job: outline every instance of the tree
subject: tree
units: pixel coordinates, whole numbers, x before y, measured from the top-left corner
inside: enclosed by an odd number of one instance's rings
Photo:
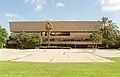
[[[21,49],[26,48],[35,48],[36,46],[41,44],[42,42],[42,41],[41,37],[35,34],[22,32],[23,33],[18,34],[17,37],[16,42],[17,40],[17,42],[20,46],[19,47],[23,48]]]
[[[108,47],[115,46],[117,44],[117,40],[119,36],[119,31],[116,29],[118,28],[115,22],[112,21],[114,20],[110,20],[106,17],[104,17],[101,19],[101,23],[103,26],[104,27],[100,28],[101,33],[102,31],[102,36],[103,38],[102,43],[105,47],[106,48],[110,48]]]
[[[103,39],[101,30],[96,30],[98,31],[94,31],[90,36],[90,39],[94,42],[95,46],[95,48],[94,46],[95,50],[96,52],[97,44],[98,42],[99,44],[102,40]]]
[[[104,44],[106,48],[109,48],[111,46],[115,46],[117,42],[118,37],[119,35],[117,34],[119,34],[116,28],[118,28],[116,24],[116,23],[111,20],[110,21],[107,17],[103,17],[102,19],[102,23],[105,24],[107,24],[102,28],[101,29],[103,35],[103,39],[104,38],[102,42],[103,44],[103,46]],[[103,19],[104,19],[104,20],[103,21]]]
[[[50,34],[53,27],[53,25],[49,22],[48,21],[46,25],[45,23],[45,27],[47,31],[48,43],[48,48],[50,44]]]
[[[18,46],[20,45],[16,43],[16,39],[18,38],[14,37],[14,39],[11,35],[7,38],[5,46],[7,48],[20,48]]]
[[[107,48],[113,48],[117,47],[118,43],[119,44],[118,42],[119,38],[118,40],[119,36],[119,31],[116,29],[118,28],[115,22],[112,21],[114,20],[110,20],[106,17],[103,17],[101,22],[103,26],[104,27],[102,27],[98,30],[94,32],[90,35],[90,39],[94,41],[95,42],[101,42],[104,47]]]
[[[0,26],[0,48],[4,48],[3,47],[5,43],[6,37],[7,39],[8,34],[7,30],[4,28],[2,28],[1,24]]]
[[[103,29],[106,25],[108,20],[108,18],[106,17],[102,17],[101,21],[102,20]]]

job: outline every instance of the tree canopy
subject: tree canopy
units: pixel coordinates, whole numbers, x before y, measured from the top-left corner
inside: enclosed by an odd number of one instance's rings
[[[8,34],[7,30],[0,25],[0,48],[2,48],[8,35]]]
[[[101,42],[101,39],[103,39],[101,30],[96,30],[98,31],[94,31],[90,36],[90,39],[95,42]]]
[[[18,44],[19,44],[21,48],[34,48],[38,45],[42,43],[42,38],[36,34],[29,33],[25,33],[23,32],[17,35],[17,39],[16,39]]]
[[[118,42],[117,43],[119,36],[119,31],[116,29],[118,28],[115,22],[112,21],[114,20],[110,20],[106,17],[103,17],[101,21],[101,22],[103,26],[103,27],[96,31],[92,33],[92,35],[90,37],[92,40],[96,42],[101,41],[102,45],[106,47],[106,48],[111,47],[115,47],[116,46]]]

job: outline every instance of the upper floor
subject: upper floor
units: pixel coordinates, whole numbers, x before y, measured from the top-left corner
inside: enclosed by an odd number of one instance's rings
[[[49,21],[53,26],[52,31],[70,31],[68,32],[73,31],[82,31],[80,32],[84,31],[82,32],[89,31],[87,32],[92,31],[99,29],[102,25],[100,21]],[[13,32],[23,32],[21,31],[30,32],[37,32],[41,31],[39,32],[43,31],[47,31],[45,26],[47,23],[47,21],[21,21],[17,22],[9,22],[10,27],[10,31]]]

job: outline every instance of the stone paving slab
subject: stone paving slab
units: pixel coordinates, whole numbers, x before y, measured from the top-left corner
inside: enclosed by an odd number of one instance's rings
[[[63,53],[61,52],[49,51],[50,52],[46,51],[48,52],[33,52],[31,56],[26,57],[19,59],[13,61],[21,61],[34,62],[51,62],[52,60],[53,59],[57,56],[63,55]]]
[[[33,55],[19,59],[15,60],[12,61],[16,61],[29,62],[50,62],[53,58],[53,56],[49,56],[41,55]]]
[[[94,52],[94,54],[99,55],[103,57],[120,57],[120,51],[118,50],[96,50],[98,51]]]
[[[94,62],[113,62],[113,61],[103,58],[99,56],[94,55],[89,53],[66,53],[66,55],[70,57],[71,60],[76,60],[80,61],[78,60],[85,62],[83,61],[88,61],[88,62],[92,60]]]
[[[30,55],[30,53],[26,54],[22,54],[24,53],[20,54],[11,52],[3,51],[4,52],[0,51],[0,60],[3,61],[13,60],[14,59],[19,58]]]
[[[86,56],[88,55],[82,54],[84,53],[78,54],[71,54],[73,53],[69,54],[71,53],[67,53],[64,55],[56,56],[53,60],[52,62],[95,62]]]

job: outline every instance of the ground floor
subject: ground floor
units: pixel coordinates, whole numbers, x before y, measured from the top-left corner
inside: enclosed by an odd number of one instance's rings
[[[36,34],[40,36],[41,39],[42,37],[42,44],[41,44],[37,46],[41,46],[45,47],[48,46],[48,41],[49,39],[49,46],[53,48],[55,47],[56,48],[69,48],[67,47],[72,48],[93,48],[95,45],[98,49],[100,47],[101,43],[94,43],[94,42],[90,40],[90,35],[91,35],[93,31],[51,31],[51,32],[50,34],[48,39],[48,33],[47,31],[39,31],[36,33],[37,32],[32,32],[26,31],[26,33],[32,33]],[[14,32],[12,33],[11,34],[12,38],[13,38],[18,34],[21,32]],[[9,46],[18,46],[16,45],[15,44],[15,43]]]
[[[65,47],[76,48],[92,48],[96,46],[98,48],[102,47],[100,43],[88,42],[56,42],[58,43],[54,42],[50,42],[49,46],[52,47],[59,47],[57,48],[61,47]],[[40,46],[45,46],[43,47],[48,46],[48,43],[47,42],[45,43],[44,43]]]
[[[95,43],[91,41],[74,41],[60,42],[56,42],[50,41],[49,44],[49,48],[54,48],[52,49],[56,48],[54,49],[61,48],[59,49],[64,48],[93,48],[94,47],[99,48],[103,47],[101,45],[101,43]],[[7,46],[6,44],[7,48],[19,48],[17,42],[16,43],[14,39],[14,43],[13,41],[9,44],[8,42]],[[48,41],[44,42],[44,41],[40,44],[36,45],[36,47],[39,47],[42,48],[40,47],[44,48],[48,47]],[[33,49],[34,49],[34,48],[33,47]]]
[[[101,43],[99,42],[94,42],[87,38],[83,40],[84,39],[72,38],[64,38],[66,37],[62,38],[55,38],[51,37],[49,40],[49,41],[48,43],[48,39],[47,38],[43,38],[43,41],[41,46],[48,46],[49,43],[49,45],[50,46],[63,47],[78,48],[92,48],[96,46],[98,48],[102,47],[101,46]]]

